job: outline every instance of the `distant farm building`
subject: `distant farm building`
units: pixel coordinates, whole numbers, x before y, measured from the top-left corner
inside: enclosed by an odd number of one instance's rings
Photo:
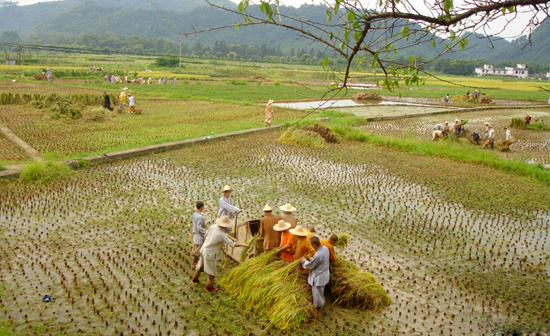
[[[517,67],[505,67],[504,69],[498,68],[494,68],[493,65],[485,64],[483,68],[475,68],[475,73],[479,76],[494,76],[507,77],[528,78],[528,70],[525,64],[517,64]]]

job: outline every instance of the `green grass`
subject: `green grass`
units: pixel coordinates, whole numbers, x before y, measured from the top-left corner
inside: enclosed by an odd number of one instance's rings
[[[65,178],[72,175],[73,171],[65,164],[61,162],[34,162],[24,167],[19,178],[23,181],[30,183],[43,183],[60,179]]]
[[[532,165],[521,161],[504,159],[489,151],[449,141],[436,142],[426,141],[420,141],[408,138],[400,138],[366,133],[353,127],[342,125],[335,125],[331,127],[333,131],[346,139],[394,149],[410,153],[455,160],[460,162],[476,164],[502,171],[533,178],[550,186],[550,171],[544,169],[541,164]]]
[[[1,163],[0,165],[0,171],[6,170],[5,169],[4,167]]]
[[[290,128],[283,133],[278,139],[279,143],[289,144],[307,147],[316,148],[326,148],[327,144],[323,138],[319,134],[294,128]]]

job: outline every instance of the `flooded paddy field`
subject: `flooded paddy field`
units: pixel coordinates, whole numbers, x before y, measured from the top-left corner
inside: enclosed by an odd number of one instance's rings
[[[265,203],[280,205],[290,202],[298,208],[296,215],[301,225],[314,226],[320,237],[344,233],[350,236],[350,246],[336,253],[376,276],[392,298],[392,305],[381,313],[349,310],[329,305],[317,322],[291,334],[318,335],[461,335],[550,331],[550,216],[550,189],[531,179],[451,161],[411,155],[352,142],[331,145],[326,149],[310,149],[276,143],[281,130],[194,145],[169,153],[91,167],[67,179],[42,185],[31,185],[16,181],[0,181],[0,326],[24,335],[44,334],[151,335],[279,335],[284,333],[269,327],[269,323],[235,307],[222,291],[214,295],[205,292],[201,285],[190,285],[191,240],[190,227],[194,202],[205,200],[207,223],[215,218],[220,187],[228,183],[235,189],[234,202],[243,209],[242,220],[258,218]],[[45,293],[53,296],[56,302],[42,303]],[[234,265],[226,258],[223,269]]]
[[[366,131],[380,134],[396,136],[406,136],[413,137],[420,140],[430,140],[433,132],[433,127],[437,124],[442,124],[447,120],[451,126],[455,119],[463,120],[469,120],[466,129],[483,134],[485,130],[484,122],[490,122],[496,130],[496,141],[504,139],[505,135],[503,128],[509,126],[512,118],[518,118],[523,119],[526,114],[530,114],[534,119],[539,118],[550,118],[550,109],[520,110],[502,110],[492,111],[466,112],[453,114],[439,115],[421,117],[398,120],[369,122],[361,128]],[[550,163],[550,132],[514,129],[511,129],[512,135],[516,141],[511,147],[509,152],[499,152],[500,155],[507,158],[525,160],[543,163]]]

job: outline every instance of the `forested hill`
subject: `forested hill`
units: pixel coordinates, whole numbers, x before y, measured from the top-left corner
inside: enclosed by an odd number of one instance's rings
[[[27,6],[0,5],[0,36],[2,31],[13,31],[19,34],[24,42],[86,45],[92,47],[110,47],[105,45],[106,41],[115,41],[117,36],[122,40],[134,39],[138,43],[145,40],[156,41],[160,38],[176,43],[180,37],[147,0],[67,0],[65,1],[40,3]],[[451,54],[446,57],[481,59],[494,62],[507,61],[544,64],[550,63],[550,23],[545,21],[531,36],[532,44],[527,46],[526,37],[512,42],[499,38],[493,38],[491,44],[484,36],[476,34],[470,36],[467,50]],[[323,50],[321,46],[304,39],[300,39],[298,34],[271,26],[253,26],[236,30],[232,28],[191,36],[183,40],[188,49],[196,45],[213,45],[218,41],[223,41],[228,45],[249,45],[254,46],[267,45],[287,52],[293,49]],[[204,0],[155,0],[155,3],[165,16],[181,31],[188,32],[216,26],[229,25],[240,22],[240,18],[234,14],[208,6]],[[299,8],[282,8],[282,12],[298,13],[304,18],[322,22],[326,17],[326,6],[304,5]],[[439,50],[434,50],[430,45],[421,45],[404,50],[402,56],[417,55],[427,58],[435,56]],[[217,3],[235,7],[234,3],[228,0],[216,0]],[[101,41],[100,36],[110,37]]]

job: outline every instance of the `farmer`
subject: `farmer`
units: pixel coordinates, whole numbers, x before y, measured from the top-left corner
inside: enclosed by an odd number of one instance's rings
[[[270,127],[273,119],[273,108],[272,103],[273,105],[274,100],[269,100],[266,107],[265,112],[265,119],[266,127]]]
[[[460,124],[458,119],[455,119],[455,121],[452,127],[452,134],[456,136],[459,136],[460,132]]]
[[[322,309],[325,303],[324,290],[330,279],[330,270],[329,272],[330,263],[329,250],[321,244],[318,237],[312,237],[310,241],[311,245],[315,250],[315,254],[311,259],[307,258],[301,258],[301,264],[303,268],[311,270],[308,277],[308,283],[312,288],[313,305],[319,310]]]
[[[270,251],[278,247],[280,243],[280,232],[275,230],[274,231],[274,227],[279,221],[279,217],[272,214],[272,208],[267,203],[263,209],[265,216],[260,219],[260,232],[262,237],[264,237],[263,247],[264,251]]]
[[[315,228],[313,226],[309,226],[307,229],[308,233],[307,238],[310,239],[311,237],[315,236]]]
[[[528,125],[529,125],[531,121],[532,117],[530,115],[526,115],[524,119],[527,126]]]
[[[294,257],[293,257],[295,250],[294,238],[293,234],[289,230],[292,224],[282,221],[284,220],[280,220],[273,228],[275,231],[280,232],[281,236],[279,248],[276,249],[276,253],[280,255],[282,261],[288,263],[294,262]]]
[[[52,82],[52,74],[53,74],[51,70],[49,68],[46,70],[46,74],[47,82]]]
[[[134,114],[135,112],[135,101],[133,96],[130,92],[130,94],[128,94],[129,112],[127,113]]]
[[[336,260],[336,254],[334,249],[334,245],[338,240],[338,236],[336,235],[331,235],[329,239],[321,239],[320,241],[323,246],[327,247],[328,251],[329,249],[330,261],[332,262]]]
[[[112,111],[110,97],[106,91],[105,90],[103,97],[104,98],[103,105],[104,108],[109,110]]]
[[[230,239],[226,231],[226,229],[231,227],[232,223],[228,216],[224,216],[217,219],[215,223],[206,231],[204,243],[200,250],[200,256],[192,281],[194,283],[198,283],[201,272],[204,271],[208,276],[206,287],[206,290],[210,292],[216,292],[220,289],[214,287],[214,283],[217,272],[217,261],[222,257],[222,245],[225,244],[230,247],[248,247],[248,245],[234,242]]]
[[[280,206],[279,209],[284,212],[283,213],[279,215],[280,219],[281,219],[291,224],[291,228],[295,228],[297,224],[297,220],[293,213],[295,210],[296,212],[296,208],[294,207],[289,203],[288,203],[283,206]]]
[[[173,85],[177,84],[177,78],[174,76],[172,80],[172,84],[175,84]]]
[[[510,130],[506,127],[504,127],[505,135],[505,140],[508,141],[512,140],[512,135]]]
[[[447,120],[444,124],[442,131],[443,132],[443,136],[447,136],[450,132],[449,122]]]
[[[127,88],[124,88],[119,95],[119,106],[122,110],[123,109],[125,108],[125,104],[124,104],[126,100],[127,96],[126,92]]]
[[[196,267],[200,256],[200,250],[204,242],[205,235],[206,231],[204,218],[202,214],[204,210],[204,204],[202,201],[198,201],[196,205],[196,211],[193,215],[192,221],[193,245],[192,254],[194,258],[192,263],[192,267]]]
[[[488,146],[492,149],[494,149],[495,131],[490,124],[488,124],[487,129],[488,129],[487,138],[487,139],[482,148],[484,148],[487,146]]]
[[[234,217],[234,215],[237,215],[241,210],[233,205],[233,201],[231,197],[232,190],[227,184],[223,189],[223,194],[219,201],[219,208],[218,212],[217,217],[220,218],[224,216],[228,216],[231,221]]]
[[[310,241],[307,237],[309,232],[301,226],[297,226],[293,229],[289,230],[291,234],[295,236],[295,247],[294,260],[297,260],[303,257],[311,257],[314,255],[315,251],[311,245]]]

